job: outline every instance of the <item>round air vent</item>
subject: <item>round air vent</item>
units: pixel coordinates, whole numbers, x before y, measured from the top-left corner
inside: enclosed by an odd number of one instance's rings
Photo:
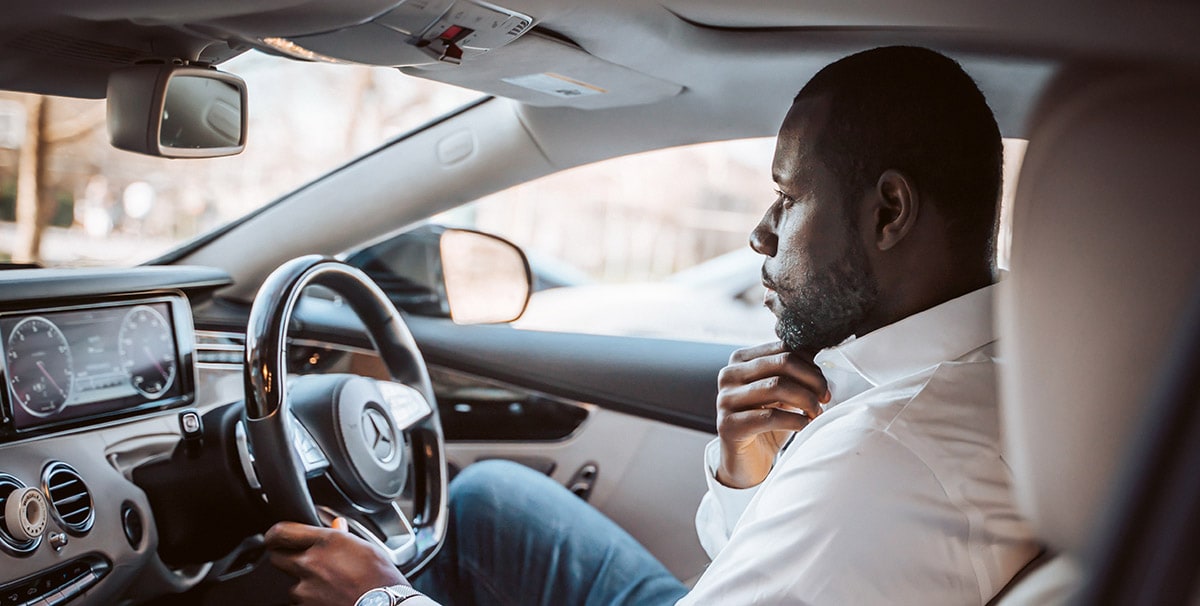
[[[83,534],[91,529],[94,519],[94,508],[91,494],[78,472],[67,464],[60,462],[54,462],[47,466],[43,474],[43,488],[51,502],[51,508],[57,521],[66,529],[75,534]]]
[[[11,534],[8,529],[5,511],[9,496],[15,491],[25,487],[23,483],[15,477],[8,474],[0,473],[0,545],[4,550],[17,555],[30,553],[37,547],[41,540],[41,536],[28,540],[19,540]]]

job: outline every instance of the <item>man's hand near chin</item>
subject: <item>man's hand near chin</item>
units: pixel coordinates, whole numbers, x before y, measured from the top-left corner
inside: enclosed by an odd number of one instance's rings
[[[821,404],[830,402],[827,381],[813,361],[813,355],[791,352],[781,341],[737,350],[718,376],[717,422],[721,448],[721,461],[716,476],[719,482],[733,488],[749,488],[761,483],[773,466],[775,457],[791,433],[802,429],[822,412]]]
[[[373,588],[409,584],[400,572],[373,545],[343,530],[324,528],[289,522],[281,522],[274,525],[264,536],[271,564],[298,581],[290,592],[292,603],[306,605],[353,605],[362,594]]]

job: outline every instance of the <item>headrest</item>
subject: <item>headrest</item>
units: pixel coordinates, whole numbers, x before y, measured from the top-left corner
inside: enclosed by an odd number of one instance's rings
[[[1013,470],[1018,502],[1050,549],[1078,554],[1098,516],[1111,500],[1112,481],[1188,299],[1200,274],[1200,84],[1177,74],[1095,69],[1067,75],[1049,88],[1035,117],[1014,203],[1011,275],[1002,283],[997,318],[1003,364],[1001,388],[1006,455]]]

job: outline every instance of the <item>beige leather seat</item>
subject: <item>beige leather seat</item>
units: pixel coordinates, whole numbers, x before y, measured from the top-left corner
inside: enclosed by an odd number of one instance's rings
[[[1139,429],[1190,297],[1200,285],[1200,87],[1190,75],[1150,73],[1135,68],[1072,70],[1046,92],[1030,129],[1030,142],[1016,193],[1010,277],[1003,282],[997,319],[1003,360],[1002,405],[1007,457],[1014,471],[1018,502],[1054,557],[1008,588],[999,604],[1055,604],[1067,602],[1095,558],[1088,551],[1090,541],[1123,494],[1114,479],[1129,460],[1131,438]]]

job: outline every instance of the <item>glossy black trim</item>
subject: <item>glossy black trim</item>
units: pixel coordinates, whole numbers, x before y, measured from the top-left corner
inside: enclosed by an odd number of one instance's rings
[[[730,345],[651,339],[518,330],[507,326],[460,326],[441,319],[411,317],[408,322],[428,362],[550,394],[597,405],[610,410],[715,434],[716,416],[716,376],[737,347]]]

